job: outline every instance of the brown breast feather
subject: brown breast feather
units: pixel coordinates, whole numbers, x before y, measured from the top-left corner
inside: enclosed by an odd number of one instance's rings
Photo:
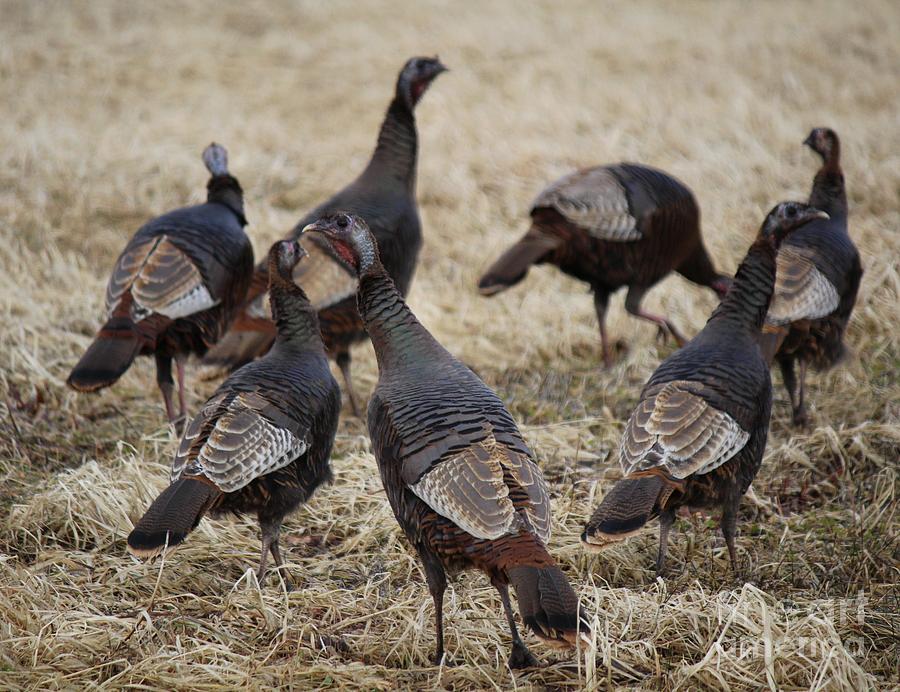
[[[641,401],[627,423],[620,447],[620,463],[626,475],[659,469],[674,479],[684,479],[691,475],[708,473],[732,458],[746,444],[749,436],[730,415],[711,406],[695,392],[696,384],[688,381],[674,381],[666,384],[655,394]]]
[[[445,458],[430,468],[417,482],[410,484],[410,489],[436,512],[449,519],[476,538],[490,540],[517,533],[523,524],[522,518],[513,503],[506,477],[527,492],[530,501],[524,509],[530,528],[545,544],[550,538],[550,515],[549,498],[541,471],[531,459],[504,447],[491,435],[487,438]]]
[[[777,255],[775,288],[766,320],[767,325],[778,326],[805,319],[817,319],[828,315],[836,310],[840,300],[837,289],[818,269],[812,259],[813,250],[783,246]]]

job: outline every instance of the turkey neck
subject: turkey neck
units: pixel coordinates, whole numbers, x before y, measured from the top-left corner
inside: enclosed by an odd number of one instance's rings
[[[372,178],[373,184],[383,180],[386,175],[405,186],[410,193],[414,193],[416,180],[417,134],[414,114],[399,96],[395,96],[388,109],[380,130],[376,147],[371,160],[361,178]]]
[[[809,199],[809,204],[828,213],[833,218],[846,218],[848,211],[844,177],[840,163],[840,145],[836,140],[833,144],[828,157],[815,175]]]
[[[380,372],[388,368],[419,362],[433,367],[436,360],[428,355],[436,355],[444,350],[421,324],[406,304],[402,296],[380,262],[377,262],[360,277],[357,295],[358,309],[373,344]],[[422,356],[417,362],[416,355]]]
[[[738,269],[729,291],[712,314],[708,322],[708,326],[719,324],[738,327],[755,334],[762,329],[773,291],[776,271],[776,250],[771,239],[761,238],[754,242]]]
[[[317,313],[310,303],[302,289],[291,280],[287,281],[280,276],[270,286],[270,301],[277,332],[273,350],[323,350]]]
[[[227,175],[214,176],[208,181],[207,188],[208,193],[207,202],[221,204],[229,208],[238,218],[242,225],[246,225],[247,221],[244,215],[243,196],[242,188],[235,177]]]

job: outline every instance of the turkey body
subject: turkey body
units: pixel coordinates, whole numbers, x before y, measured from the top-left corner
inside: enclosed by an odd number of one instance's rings
[[[253,273],[253,253],[251,243],[244,230],[242,191],[237,181],[226,172],[224,149],[213,144],[203,153],[213,175],[208,184],[208,202],[173,211],[151,220],[136,232],[116,261],[106,292],[106,322],[67,380],[70,386],[79,391],[94,391],[113,384],[127,370],[137,355],[154,355],[156,360],[158,384],[163,395],[169,420],[176,419],[171,397],[173,391],[172,360],[176,361],[179,377],[180,416],[185,416],[183,373],[183,363],[190,354],[202,356],[223,334],[243,302]]]
[[[552,263],[565,273],[589,284],[592,290],[607,366],[612,362],[611,348],[605,327],[605,316],[610,295],[622,287],[627,287],[626,308],[631,314],[655,323],[663,334],[672,334],[680,344],[685,340],[667,318],[648,313],[639,306],[648,289],[674,270],[697,284],[711,287],[723,296],[730,284],[730,279],[716,272],[703,244],[700,229],[700,212],[694,196],[685,185],[664,172],[642,165],[624,163],[578,171],[551,184],[534,201],[531,211],[532,226],[522,239],[503,254],[480,279],[479,288],[484,295],[493,295],[519,282],[532,264]]]
[[[686,400],[694,398],[703,402],[702,406],[725,414],[730,420],[719,430],[679,430],[683,440],[701,441],[708,435],[722,434],[722,447],[727,453],[740,446],[728,460],[706,473],[696,472],[688,477],[676,496],[666,506],[675,509],[681,506],[712,508],[731,503],[737,504],[759,471],[767,439],[771,407],[772,388],[767,365],[755,343],[754,334],[734,330],[728,326],[714,322],[684,347],[662,363],[646,384],[640,396],[641,401],[657,400],[663,392],[667,395],[683,392]]]
[[[154,332],[147,331],[148,338],[142,345],[140,354],[173,358],[184,353],[204,355],[224,332],[244,298],[253,268],[252,249],[240,218],[227,206],[214,202],[166,213],[141,228],[126,247],[118,261],[107,291],[107,308],[113,313],[122,302],[130,302],[132,315],[141,318],[140,296],[135,295],[135,274],[129,271],[121,272],[121,268],[133,266],[141,260],[145,271],[148,263],[156,260],[160,270],[168,269],[167,260],[173,257],[179,265],[183,256],[197,272],[202,283],[192,286],[182,296],[174,296],[170,304],[135,323],[143,334],[141,322],[149,318],[148,327],[155,321],[167,322],[164,328]],[[169,275],[157,279],[163,284],[168,279],[179,282],[182,278],[176,272],[189,270],[178,265]],[[211,305],[194,313],[190,310]]]
[[[520,433],[501,401],[479,378],[436,343],[423,340],[423,351],[403,357],[402,366],[393,367],[385,357],[379,357],[380,379],[368,406],[368,426],[382,481],[396,519],[421,560],[438,609],[447,577],[472,568],[485,572],[508,606],[507,585],[517,586],[520,611],[527,626],[548,642],[573,644],[579,626],[577,598],[545,547],[551,534],[549,497],[544,479]],[[360,303],[367,318],[382,309],[372,300],[373,280],[364,276],[360,289]],[[515,642],[510,664],[515,667],[536,663],[524,647]],[[549,592],[550,606],[541,601],[541,590]],[[439,660],[443,651],[441,640],[434,660]],[[376,353],[382,347],[379,335]],[[437,626],[442,640],[442,625]]]
[[[414,112],[415,105],[431,81],[446,68],[436,59],[412,58],[400,71],[395,95],[384,118],[375,150],[367,167],[356,180],[304,216],[288,237],[298,239],[304,227],[321,217],[337,211],[352,213],[365,219],[374,234],[386,269],[404,296],[411,285],[422,241],[422,235],[415,190],[418,141]],[[350,346],[366,338],[366,332],[356,306],[356,280],[325,245],[310,236],[301,240],[311,259],[299,266],[295,278],[305,289],[312,303],[317,307],[325,347],[342,371],[354,413],[360,414],[350,379]],[[204,360],[209,365],[239,366],[265,353],[273,342],[274,329],[265,312],[265,267],[259,266],[242,312],[231,332]]]
[[[172,482],[191,473],[191,456],[198,448],[197,440],[207,440],[220,421],[238,407],[258,411],[269,424],[285,431],[301,442],[294,444],[305,450],[288,465],[255,478],[237,490],[224,493],[209,509],[213,515],[225,513],[258,513],[261,525],[294,511],[300,504],[307,501],[321,484],[332,481],[329,459],[340,408],[340,390],[330,371],[325,353],[298,349],[282,349],[271,357],[247,364],[227,380],[227,387],[208,401],[192,427],[188,429],[172,471]],[[243,480],[244,470],[236,467],[220,481],[224,490]]]
[[[786,241],[783,251],[787,259],[779,266],[784,268],[777,286],[773,307],[767,319],[767,327],[781,327],[795,315],[804,313],[810,316],[789,322],[789,328],[776,355],[778,362],[803,361],[818,369],[826,369],[840,361],[844,354],[843,336],[854,306],[863,272],[858,251],[846,231],[846,220],[838,218],[814,223]],[[801,271],[818,274],[809,282],[819,284],[805,291],[806,295],[788,298],[786,294],[794,292],[786,286],[793,281],[792,272],[800,264],[805,265]],[[788,305],[788,299],[805,303],[793,310]],[[824,316],[815,316],[829,310]]]
[[[806,425],[805,380],[807,365],[821,371],[838,364],[845,354],[843,337],[855,304],[863,272],[860,256],[848,232],[848,208],[837,134],[826,128],[815,128],[805,142],[823,156],[823,167],[816,173],[809,202],[827,212],[831,218],[812,222],[787,238],[779,254],[775,291],[761,341],[765,357],[778,363],[792,406],[793,420],[796,425]],[[800,372],[799,383],[795,369],[798,364]]]
[[[545,547],[550,535],[550,505],[546,484],[532,454],[501,400],[470,370],[445,350],[415,318],[377,257],[377,246],[360,218],[340,214],[316,222],[307,231],[354,233],[355,250],[361,258],[358,307],[376,352],[380,378],[368,406],[368,429],[386,494],[400,526],[420,558],[435,605],[437,638],[436,663],[444,657],[442,604],[448,576],[472,568],[483,571],[499,591],[513,636],[512,667],[530,666],[537,663],[519,637],[512,614],[508,593],[510,583],[516,588],[520,612],[526,625],[544,641],[565,646],[574,645],[580,626],[577,596]]]
[[[278,539],[282,518],[309,499],[321,484],[332,479],[329,458],[337,427],[340,405],[340,390],[331,373],[319,334],[316,312],[292,278],[294,257],[304,254],[294,241],[283,241],[272,248],[269,271],[282,273],[273,280],[272,297],[278,332],[275,343],[266,356],[237,370],[222,384],[187,427],[172,466],[171,485],[155,500],[128,538],[129,551],[146,558],[183,541],[205,514],[255,513],[261,525],[263,543],[258,578],[264,577],[267,555],[271,551],[277,565],[282,565]]]
[[[734,571],[737,567],[734,539],[738,506],[760,467],[767,439],[771,408],[772,390],[768,364],[759,347],[759,336],[770,302],[775,279],[776,253],[782,241],[823,215],[820,210],[797,203],[783,203],[772,210],[737,273],[733,285],[699,334],[657,368],[642,390],[639,401],[626,426],[620,446],[619,460],[625,477],[609,491],[588,522],[581,538],[587,548],[600,548],[636,533],[652,518],[660,517],[660,539],[656,573],[663,573],[668,535],[676,511],[683,506],[722,509],[721,525]]]
[[[629,421],[621,444],[620,459],[626,478],[610,492],[587,525],[583,539],[590,548],[623,539],[642,528],[649,519],[660,516],[661,545],[657,561],[657,572],[663,574],[668,531],[680,506],[722,509],[721,524],[731,555],[739,503],[760,468],[767,438],[771,406],[771,384],[767,363],[760,352],[753,332],[736,332],[728,326],[712,322],[689,343],[662,363],[642,390],[638,406]],[[672,459],[692,453],[689,459]]]

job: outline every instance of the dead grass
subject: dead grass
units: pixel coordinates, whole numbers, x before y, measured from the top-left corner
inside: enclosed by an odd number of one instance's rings
[[[900,13],[891,0],[842,3],[516,3],[244,3],[1,2],[0,10],[0,464],[0,686],[6,689],[311,687],[490,689],[494,688],[857,689],[900,686],[900,521],[898,516],[900,256],[900,121],[897,116]],[[344,419],[333,461],[337,480],[290,520],[286,538],[294,592],[286,594],[274,577],[261,588],[250,571],[259,549],[253,522],[205,521],[185,546],[162,562],[136,563],[125,554],[123,538],[164,481],[176,441],[163,424],[150,363],[140,363],[112,390],[90,398],[66,391],[62,380],[96,328],[108,268],[127,237],[148,217],[202,197],[201,149],[213,138],[224,143],[247,193],[253,243],[259,251],[361,168],[371,149],[398,67],[410,54],[438,52],[450,68],[420,105],[420,200],[427,241],[410,300],[422,320],[508,400],[547,472],[557,521],[551,545],[596,618],[590,649],[570,658],[534,647],[550,666],[514,676],[503,666],[508,647],[498,599],[480,576],[463,577],[447,599],[448,646],[457,666],[431,667],[432,609],[418,566],[405,546],[384,497],[361,422]],[[545,182],[575,166],[626,159],[656,164],[685,180],[700,197],[708,246],[722,267],[733,271],[765,211],[778,199],[805,197],[816,162],[799,144],[812,125],[832,125],[843,135],[853,229],[867,269],[848,339],[855,353],[840,369],[811,378],[813,429],[793,431],[779,381],[766,462],[743,507],[738,542],[743,578],[734,580],[714,520],[681,517],[669,552],[673,576],[654,582],[652,533],[589,558],[577,544],[582,523],[618,473],[612,451],[640,386],[669,348],[655,344],[653,330],[626,317],[614,299],[609,327],[630,349],[611,373],[597,369],[600,346],[585,288],[550,269],[536,269],[522,287],[488,301],[473,286],[487,259],[522,232],[529,201]],[[648,307],[667,310],[687,332],[698,330],[713,305],[712,296],[673,277],[649,294]],[[357,386],[369,392],[376,378],[370,346],[355,350]],[[195,408],[215,385],[196,381],[189,403]]]

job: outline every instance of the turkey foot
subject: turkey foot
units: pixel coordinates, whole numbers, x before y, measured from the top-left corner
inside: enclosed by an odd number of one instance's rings
[[[508,660],[508,664],[509,668],[515,670],[519,669],[534,668],[540,667],[540,663],[523,643],[517,641],[513,646],[512,651]]]
[[[683,347],[687,342],[686,338],[677,330],[671,322],[662,318],[657,318],[663,321],[657,323],[657,333],[656,340],[664,344],[668,343],[669,336],[671,336],[679,348]],[[654,319],[648,318],[652,321],[657,321]]]

